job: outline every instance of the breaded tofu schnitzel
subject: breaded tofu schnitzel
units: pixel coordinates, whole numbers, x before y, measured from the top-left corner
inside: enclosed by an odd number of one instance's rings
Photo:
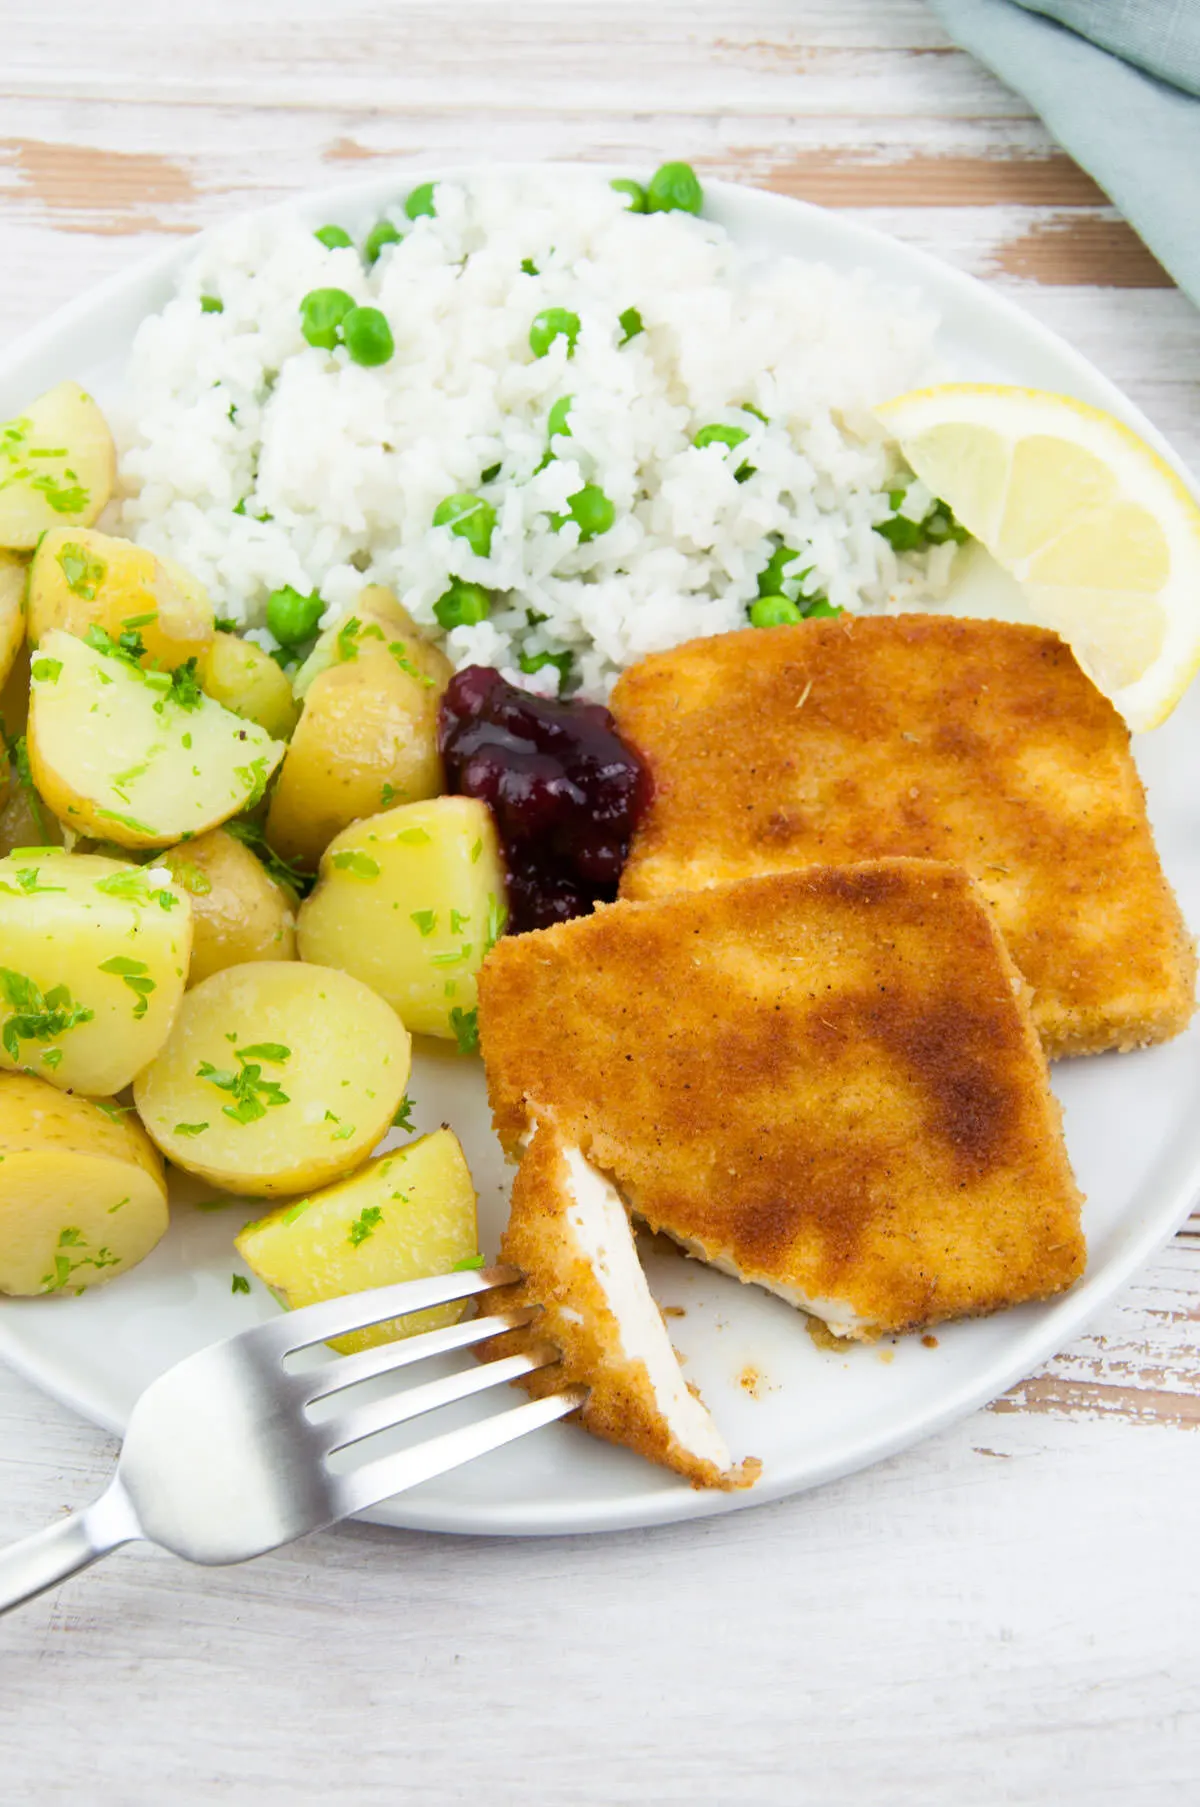
[[[975,886],[960,869],[926,861],[896,860],[804,871],[607,908],[546,930],[500,941],[486,960],[478,983],[481,1041],[496,1129],[511,1156],[534,1124],[550,1125],[616,1183],[629,1209],[704,1260],[782,1295],[848,1337],[905,1331],[1050,1295],[1071,1285],[1085,1265],[1079,1196],[1062,1141],[1059,1113],[1018,973]]]
[[[578,1419],[592,1434],[624,1446],[687,1477],[694,1486],[734,1489],[751,1485],[761,1466],[753,1461],[736,1467],[706,1408],[687,1386],[639,1262],[633,1232],[622,1203],[611,1183],[549,1125],[540,1125],[528,1145],[514,1181],[509,1222],[502,1238],[500,1260],[523,1269],[523,1283],[502,1293],[503,1302],[541,1307],[531,1326],[488,1340],[477,1352],[485,1361],[551,1341],[562,1351],[562,1362],[523,1378],[519,1384],[536,1397],[580,1382],[590,1389]]]
[[[610,703],[618,725],[652,768],[655,798],[634,840],[620,895],[642,899],[765,873],[895,855],[919,856],[959,863],[977,880],[1031,989],[1034,1019],[1051,1058],[1169,1039],[1185,1027],[1194,1010],[1195,958],[1192,943],[1157,856],[1125,726],[1055,634],[1029,625],[917,615],[820,620],[700,640],[639,662],[619,680]]]

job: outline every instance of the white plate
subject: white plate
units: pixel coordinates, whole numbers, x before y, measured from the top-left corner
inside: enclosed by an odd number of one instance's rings
[[[910,1337],[888,1346],[819,1352],[798,1316],[782,1303],[677,1256],[650,1252],[647,1265],[659,1301],[684,1306],[671,1336],[736,1451],[762,1457],[763,1478],[749,1494],[705,1494],[571,1427],[559,1426],[387,1503],[368,1516],[386,1524],[457,1532],[523,1534],[611,1529],[691,1518],[764,1502],[847,1473],[895,1452],[991,1399],[1063,1346],[1185,1218],[1200,1188],[1200,1026],[1155,1051],[1060,1064],[1055,1073],[1071,1156],[1085,1193],[1090,1260],[1084,1281],[1057,1302],[940,1329],[935,1350]],[[181,1203],[165,1241],[131,1276],[79,1299],[0,1303],[0,1353],[46,1389],[102,1425],[120,1430],[139,1391],[171,1362],[276,1310],[257,1282],[250,1298],[231,1293],[232,1234],[256,1209],[239,1206],[204,1215]],[[1069,392],[1122,417],[1178,466],[1169,449],[1139,411],[1066,343],[970,278],[844,218],[768,193],[709,182],[706,210],[746,244],[862,268],[920,291],[942,314],[941,352],[952,375]],[[0,357],[0,419],[64,377],[78,378],[107,405],[118,395],[123,363],[139,320],[163,304],[194,244],[184,242],[77,300]],[[1137,748],[1163,857],[1190,923],[1200,922],[1200,820],[1192,774],[1200,764],[1200,691],[1197,687],[1169,723]],[[481,1247],[494,1252],[504,1216],[508,1177],[489,1123],[480,1066],[434,1046],[417,1054],[412,1088],[422,1129],[449,1120],[462,1136],[480,1194]],[[468,171],[406,169],[286,204],[314,225],[333,219],[367,229],[384,205],[419,181]],[[621,172],[562,169],[563,181]],[[751,1368],[760,1378],[754,1395],[741,1382]]]

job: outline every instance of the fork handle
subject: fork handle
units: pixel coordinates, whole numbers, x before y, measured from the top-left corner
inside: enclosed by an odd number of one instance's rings
[[[30,1536],[0,1552],[0,1614],[44,1592],[120,1545],[142,1535],[133,1510],[116,1480],[97,1502]]]

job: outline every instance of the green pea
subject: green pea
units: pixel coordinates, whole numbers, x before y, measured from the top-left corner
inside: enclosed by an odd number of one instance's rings
[[[538,268],[531,258],[526,257],[521,260],[520,268],[523,273],[532,276],[537,276],[539,272]]]
[[[784,593],[784,582],[794,581],[805,573],[797,573],[790,579],[785,575],[787,567],[799,557],[798,551],[782,544],[776,549],[759,575],[758,582],[759,595],[765,597]]]
[[[351,247],[352,243],[350,236],[344,229],[336,225],[325,225],[315,231],[314,235],[325,247],[330,249]]]
[[[433,515],[433,526],[449,526],[454,534],[465,539],[473,551],[480,557],[486,557],[490,550],[496,515],[494,507],[486,500],[467,492],[458,492],[446,498],[437,505]]]
[[[616,192],[627,197],[626,210],[633,213],[645,213],[647,209],[647,198],[646,191],[640,183],[626,178],[618,178],[611,181],[610,186]]]
[[[323,349],[331,349],[337,344],[342,323],[347,315],[355,308],[354,298],[344,290],[333,288],[321,288],[309,292],[300,302],[301,329],[304,337],[310,345]]]
[[[802,619],[802,610],[797,604],[783,594],[761,596],[752,603],[749,610],[749,620],[753,626],[762,628],[795,623]]]
[[[620,325],[623,331],[623,336],[619,343],[623,345],[644,331],[644,324],[641,314],[635,306],[622,311],[618,317]]]
[[[613,503],[599,486],[588,484],[570,496],[567,503],[570,516],[580,528],[580,544],[588,542],[611,528],[615,520],[616,511]]]
[[[547,426],[548,437],[552,439],[558,436],[571,436],[571,429],[569,423],[569,414],[573,405],[574,397],[568,394],[559,398],[552,407],[548,415]]]
[[[368,267],[374,266],[386,245],[401,242],[402,235],[390,221],[383,219],[376,224],[368,234],[363,246],[363,256]]]
[[[434,614],[440,625],[447,631],[462,625],[473,625],[486,619],[490,612],[492,599],[490,593],[480,585],[453,579],[450,587],[434,605]]]
[[[703,189],[691,166],[682,162],[669,162],[662,165],[652,177],[647,190],[647,211],[651,213],[677,210],[696,215],[701,211],[703,200]]]
[[[268,599],[266,620],[268,629],[282,647],[292,647],[307,641],[315,634],[320,619],[327,606],[317,591],[305,596],[289,585],[273,591]]]
[[[748,435],[746,431],[736,427],[720,424],[710,424],[699,429],[694,436],[693,443],[697,448],[704,448],[713,444],[719,444],[731,448],[735,447],[747,439]]]
[[[546,355],[557,337],[562,336],[567,339],[568,357],[573,355],[581,324],[579,316],[572,311],[560,308],[549,308],[536,315],[530,327],[529,344],[536,357],[540,358]]]
[[[819,595],[805,607],[805,617],[809,619],[820,618],[830,618],[842,615],[845,611],[840,607],[832,605],[824,595]]]
[[[355,306],[345,317],[342,323],[342,333],[347,352],[353,361],[364,367],[375,367],[387,363],[395,352],[395,343],[388,321],[382,312],[375,307]]]
[[[408,196],[405,203],[405,213],[411,221],[423,216],[436,217],[435,183],[424,183],[413,189]]]

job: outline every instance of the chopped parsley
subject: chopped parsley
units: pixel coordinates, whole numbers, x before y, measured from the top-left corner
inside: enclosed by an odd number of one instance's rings
[[[388,782],[383,783],[381,797],[381,803],[384,808],[389,807],[400,793],[393,785]]]
[[[100,965],[99,970],[105,973],[119,976],[127,987],[135,993],[137,1000],[132,1013],[135,1021],[147,1015],[149,995],[156,989],[156,982],[147,975],[146,963],[126,957],[116,956]]]
[[[44,995],[31,977],[0,966],[0,985],[12,1012],[4,1025],[0,1040],[14,1062],[21,1064],[20,1041],[51,1041],[94,1018],[94,1011],[72,1001],[69,989],[66,985],[56,986]],[[42,1054],[43,1062],[53,1068],[62,1062],[62,1049],[51,1049]]]
[[[638,308],[631,306],[619,314],[618,319],[623,335],[618,344],[622,346],[644,331],[644,323]]]
[[[106,809],[97,809],[97,815],[103,819],[113,821],[135,833],[148,835],[157,838],[158,831],[131,815],[123,814]]]
[[[469,857],[472,864],[477,863],[483,851],[483,843],[481,837],[475,841],[471,849]]]
[[[340,662],[348,662],[357,658],[358,654],[357,638],[363,625],[357,617],[351,615],[342,626],[336,637],[337,656]]]
[[[261,1058],[273,1061],[288,1058],[288,1052],[276,1044],[262,1044],[251,1050],[235,1050],[236,1057],[241,1064],[236,1071],[217,1068],[207,1061],[200,1062],[195,1076],[207,1080],[220,1090],[230,1094],[233,1102],[222,1107],[223,1114],[239,1124],[248,1124],[264,1118],[268,1109],[291,1102],[278,1083],[262,1078],[262,1066],[248,1055],[257,1052]]]
[[[133,628],[124,628],[119,636],[115,637],[98,624],[92,623],[84,636],[86,644],[103,655],[122,663],[142,677],[146,677],[140,662],[145,656],[146,649],[139,632]],[[163,677],[167,674],[148,674]]]
[[[380,868],[376,861],[365,854],[354,850],[345,850],[334,854],[332,858],[332,864],[336,869],[348,871],[356,877],[365,880],[372,880],[380,876]]]
[[[451,1009],[449,1016],[450,1026],[455,1037],[459,1054],[473,1053],[478,1047],[478,1016],[477,1007],[465,1012],[459,1005]]]
[[[205,694],[196,676],[198,660],[193,656],[173,671],[171,675],[171,700],[184,709],[198,708]]]
[[[286,862],[271,849],[260,826],[244,819],[227,820],[222,826],[224,831],[251,848],[263,864],[272,879],[296,893],[301,898],[309,893],[315,883],[315,877]]]
[[[40,797],[33,783],[29,761],[27,743],[25,735],[10,737],[0,720],[0,729],[4,734],[5,744],[14,767],[20,788],[25,791],[31,815],[39,834],[45,836],[47,830]]]
[[[890,517],[875,525],[874,530],[887,540],[898,553],[920,551],[949,542],[961,545],[970,537],[966,529],[959,524],[951,508],[943,501],[935,499],[923,517],[917,520],[899,512],[906,496],[908,485],[893,487],[888,493],[888,504],[893,512]]]
[[[406,643],[399,641],[389,643],[388,649],[400,668],[424,688],[433,688],[434,678],[420,671],[409,658]]]
[[[417,927],[422,937],[427,937],[435,930],[437,921],[436,912],[429,910],[422,910],[411,913],[410,919]]]
[[[470,921],[469,915],[452,908],[450,914],[450,930],[451,934],[459,935],[463,933]]]
[[[220,298],[206,294],[200,297],[200,306],[203,314],[221,314],[224,310],[224,303]]]
[[[504,932],[508,919],[508,911],[506,905],[493,893],[489,893],[487,901],[487,917],[484,948],[485,957]]]
[[[211,893],[212,884],[207,874],[194,864],[185,862],[177,862],[171,868],[174,880],[193,896],[204,896]]]
[[[38,868],[20,868],[13,872],[12,877],[16,880],[15,884],[0,881],[0,893],[16,896],[26,896],[45,893],[65,893],[65,888],[51,885],[44,885],[38,882]]]
[[[486,1258],[481,1252],[472,1256],[467,1257],[455,1263],[450,1271],[454,1272],[480,1270],[486,1265]]]
[[[63,544],[56,555],[56,560],[62,571],[69,590],[80,599],[90,602],[95,600],[97,592],[107,573],[106,562],[94,556],[81,544],[69,541]]]
[[[210,1127],[208,1122],[196,1123],[189,1123],[181,1122],[174,1125],[174,1134],[184,1136],[194,1136],[204,1132]]]
[[[423,828],[416,827],[399,831],[391,838],[398,842],[414,845],[427,844],[431,838],[429,832]]]
[[[34,659],[31,668],[31,675],[35,681],[52,683],[57,682],[63,668],[62,661],[45,656]]]
[[[416,1129],[412,1119],[413,1102],[405,1094],[392,1120],[392,1127],[412,1132]]]
[[[159,887],[153,887],[144,871],[132,869],[111,874],[96,882],[95,889],[101,893],[139,904],[157,903],[163,910],[168,912],[176,907],[180,900],[172,891]]]
[[[234,768],[236,777],[247,787],[249,793],[243,806],[248,809],[254,807],[261,799],[265,792],[269,779],[266,756],[260,756],[247,765]]]
[[[250,1283],[247,1277],[239,1274],[233,1274],[231,1281],[231,1293],[236,1294],[249,1294],[251,1290]]]
[[[349,1242],[355,1249],[368,1239],[383,1220],[383,1209],[379,1206],[367,1206],[351,1224],[349,1230]]]

